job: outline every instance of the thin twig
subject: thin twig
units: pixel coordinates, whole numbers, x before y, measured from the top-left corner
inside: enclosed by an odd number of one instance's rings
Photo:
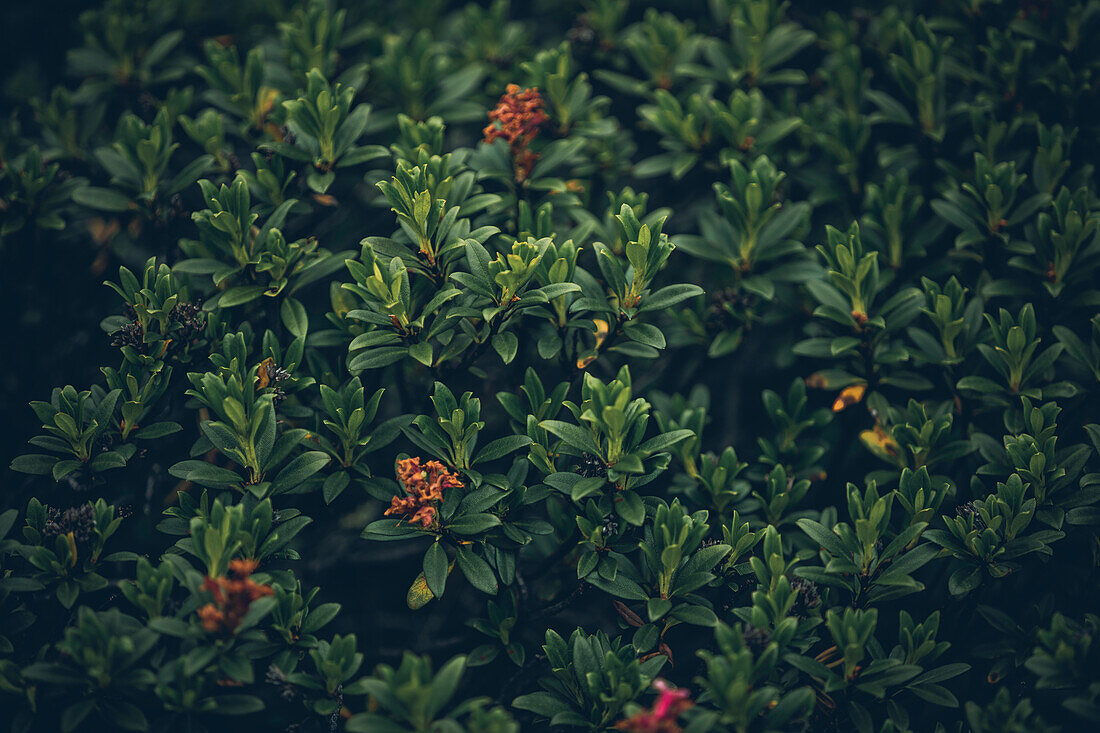
[[[555,615],[563,610],[580,598],[585,591],[588,584],[582,581],[576,587],[565,599],[551,605],[535,610],[527,620],[531,622]]]
[[[541,562],[533,571],[529,576],[532,581],[537,580],[551,570],[566,556],[577,546],[574,540],[574,530],[561,544],[555,551]]]

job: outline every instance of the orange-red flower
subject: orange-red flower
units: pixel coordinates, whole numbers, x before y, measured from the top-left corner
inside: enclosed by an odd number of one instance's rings
[[[489,112],[489,117],[493,122],[484,129],[485,142],[490,143],[499,138],[505,138],[510,145],[520,142],[527,144],[537,136],[539,127],[547,118],[543,108],[543,101],[537,88],[521,89],[517,84],[509,84],[504,95],[500,99],[496,108]]]
[[[543,100],[537,88],[521,89],[517,84],[509,84],[495,108],[488,113],[490,124],[484,128],[484,142],[491,143],[498,139],[505,139],[509,144],[513,157],[514,173],[517,183],[526,180],[539,156],[527,148],[538,134],[540,125],[548,119],[543,106]]]
[[[464,487],[462,481],[438,461],[429,461],[422,465],[419,456],[398,461],[398,477],[403,485],[407,495],[403,497],[397,496],[393,497],[390,507],[385,511],[385,515],[405,515],[410,523],[415,523],[425,528],[433,526],[436,522],[438,507],[443,500],[443,489]]]
[[[678,718],[693,705],[687,690],[673,687],[663,680],[659,679],[653,682],[653,687],[659,692],[659,697],[650,710],[645,710],[617,723],[616,728],[634,733],[678,733],[682,730],[678,723]]]
[[[207,576],[202,587],[213,595],[214,601],[198,609],[197,613],[205,630],[212,633],[233,633],[247,613],[253,601],[274,594],[273,589],[269,586],[257,583],[250,578],[258,565],[258,561],[253,559],[238,559],[230,562],[228,573],[224,576],[213,577]]]

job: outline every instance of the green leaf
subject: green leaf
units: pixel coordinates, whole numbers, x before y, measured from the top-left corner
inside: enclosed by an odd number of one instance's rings
[[[126,460],[119,451],[108,451],[96,455],[88,464],[89,470],[93,472],[100,472],[112,469],[123,468],[126,464]]]
[[[102,211],[117,212],[123,212],[135,206],[129,197],[113,189],[90,187],[83,187],[74,191],[72,195],[73,201],[84,206]]]
[[[574,292],[580,292],[581,288],[578,284],[570,282],[565,282],[561,283],[552,283],[544,286],[538,289],[548,300],[552,300],[566,294]]]
[[[332,460],[327,454],[321,451],[309,451],[297,457],[279,472],[274,479],[272,489],[273,493],[281,493],[294,488],[319,471]]]
[[[396,346],[394,347],[382,347],[372,348],[354,356],[348,364],[349,371],[355,373],[369,369],[377,369],[387,366],[403,359],[409,352],[408,347]]]
[[[341,607],[339,603],[326,603],[315,607],[310,610],[308,615],[302,625],[301,629],[303,633],[315,633],[337,617]]]
[[[502,523],[500,519],[494,515],[487,513],[475,513],[456,518],[447,523],[446,528],[450,532],[461,535],[476,535]]]
[[[306,336],[308,332],[308,316],[302,303],[296,299],[288,296],[284,299],[280,309],[280,314],[282,322],[289,332],[296,338],[302,338]]]
[[[846,556],[846,550],[839,537],[823,525],[810,519],[803,518],[797,521],[797,525],[814,541],[831,554],[838,557]]]
[[[453,696],[457,689],[466,665],[466,656],[457,656],[444,664],[431,681],[429,689],[428,702],[428,711],[433,714],[442,709]]]
[[[42,454],[25,454],[14,459],[11,464],[12,469],[19,472],[33,474],[51,474],[54,465],[60,460],[53,456]]]
[[[438,541],[430,545],[423,558],[423,571],[429,589],[436,598],[442,597],[445,588],[449,565],[446,553]]]
[[[518,339],[514,333],[510,332],[505,332],[495,335],[492,339],[492,346],[505,364],[510,364],[515,357],[518,349]]]
[[[703,288],[693,284],[676,284],[664,287],[644,298],[639,309],[640,313],[667,309],[689,298],[705,294]]]
[[[593,573],[587,576],[585,580],[592,585],[616,597],[630,600],[647,601],[648,596],[638,583],[626,577],[624,573],[620,572],[616,576],[614,580],[608,580],[597,573]]]
[[[82,465],[80,461],[74,460],[60,460],[53,465],[52,471],[52,475],[55,481],[60,481],[66,476],[80,469]]]
[[[465,546],[461,546],[457,549],[456,560],[460,569],[473,586],[482,592],[491,595],[496,595],[498,588],[497,580],[492,570],[486,562]]]
[[[380,541],[401,540],[406,539],[420,535],[420,532],[402,520],[398,519],[385,518],[372,522],[362,531],[361,536],[365,539]]]
[[[929,670],[913,678],[910,683],[912,685],[918,685],[928,683],[935,683],[956,677],[965,673],[971,669],[970,664],[960,663],[952,663]]]
[[[1065,516],[1065,521],[1071,525],[1085,525],[1096,526],[1100,525],[1100,507],[1077,507],[1069,510]]]
[[[197,460],[186,460],[175,464],[169,468],[169,472],[172,476],[199,484],[216,488],[221,488],[241,483],[243,479],[233,471],[218,467],[206,462]]]
[[[955,695],[945,688],[939,685],[933,684],[925,684],[921,685],[912,685],[906,688],[922,699],[935,705],[952,708],[958,707],[959,703]]]
[[[628,523],[635,526],[641,526],[644,520],[645,514],[644,505],[641,498],[636,492],[627,490],[619,493],[615,498],[616,501],[615,506],[616,512]]]
[[[664,433],[644,442],[638,447],[637,452],[647,456],[657,452],[665,450],[670,447],[695,436],[694,431],[687,429],[679,429]]]
[[[61,582],[56,589],[56,597],[63,607],[67,609],[71,609],[80,593],[80,588],[74,581],[67,580]]]
[[[655,349],[664,349],[666,345],[666,340],[662,330],[651,324],[641,323],[637,321],[630,321],[624,326],[623,331],[626,336],[632,340]]]
[[[710,609],[703,606],[685,604],[678,607],[671,612],[673,617],[690,624],[707,627],[712,627],[717,625],[718,619],[714,612]]]
[[[656,622],[672,609],[672,603],[669,599],[652,598],[647,601],[647,612],[650,622]]]
[[[957,390],[976,392],[984,394],[997,394],[1003,392],[1005,389],[995,382],[985,377],[973,376],[969,376],[960,379],[956,386]]]
[[[574,483],[569,491],[572,500],[578,502],[590,495],[602,489],[607,482],[605,477],[584,477]]]
[[[533,443],[532,439],[525,435],[510,435],[493,441],[484,446],[477,454],[472,463],[474,465],[484,462],[496,460]]]
[[[339,471],[327,477],[322,487],[322,492],[323,498],[326,504],[331,504],[346,488],[350,482],[350,477],[346,471]]]
[[[217,300],[217,307],[228,308],[235,307],[252,301],[260,297],[265,289],[263,286],[237,286],[224,291]]]
[[[411,345],[408,350],[409,355],[425,366],[431,367],[433,360],[433,349],[430,341],[423,341]]]
[[[265,709],[263,701],[256,696],[241,694],[233,694],[231,695],[222,695],[214,698],[215,705],[209,712],[222,715],[242,715],[259,712]]]
[[[577,449],[598,456],[603,456],[602,452],[586,430],[570,423],[556,420],[545,420],[540,422],[539,426],[563,440],[568,444]]]
[[[519,696],[512,701],[512,706],[518,709],[532,712],[542,717],[551,718],[561,713],[571,712],[572,708],[567,703],[555,696],[547,692],[536,692]]]
[[[146,440],[158,439],[184,430],[181,425],[177,423],[169,421],[161,421],[146,426],[138,430],[132,434],[134,438]]]
[[[957,570],[949,577],[948,588],[952,595],[960,596],[965,595],[977,587],[981,584],[981,568],[971,567],[964,567]]]
[[[645,472],[645,469],[640,458],[636,455],[632,454],[625,454],[610,469],[620,473],[640,474]]]

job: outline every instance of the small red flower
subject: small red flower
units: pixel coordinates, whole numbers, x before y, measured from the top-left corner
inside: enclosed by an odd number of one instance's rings
[[[203,627],[207,632],[230,634],[234,632],[248,611],[253,601],[273,594],[274,590],[269,586],[257,583],[249,577],[259,565],[256,559],[238,559],[230,562],[227,575],[215,577],[206,576],[202,588],[213,596],[214,601],[199,608],[197,612]]]
[[[680,733],[682,729],[678,723],[678,718],[687,710],[693,706],[686,689],[673,687],[663,680],[659,679],[654,681],[653,686],[659,693],[658,698],[651,709],[640,712],[631,717],[617,722],[616,728],[634,733]]]
[[[488,113],[490,124],[484,128],[484,143],[491,143],[498,139],[505,139],[509,144],[513,157],[514,172],[517,183],[526,180],[539,156],[527,148],[538,134],[540,125],[548,119],[543,106],[543,100],[537,88],[521,89],[517,84],[509,84],[495,108]]]
[[[416,457],[398,461],[398,476],[406,491],[406,497],[395,496],[391,501],[391,506],[383,513],[387,516],[394,514],[402,514],[408,517],[408,521],[419,525],[424,528],[430,528],[435,524],[438,506],[443,500],[443,489],[464,487],[461,480],[438,461],[429,461],[421,467],[420,458]]]

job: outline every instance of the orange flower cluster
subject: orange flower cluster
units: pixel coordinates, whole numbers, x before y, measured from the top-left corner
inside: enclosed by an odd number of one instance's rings
[[[517,84],[509,84],[496,107],[488,113],[490,124],[484,128],[484,142],[491,143],[500,138],[507,140],[512,152],[515,177],[518,183],[526,180],[539,156],[528,148],[531,141],[537,136],[540,125],[548,119],[543,107],[543,100],[537,88],[521,89]]]
[[[198,609],[198,614],[204,629],[208,632],[229,634],[234,632],[248,611],[253,601],[274,594],[273,589],[269,586],[257,583],[249,578],[258,565],[258,561],[253,559],[238,559],[230,562],[227,576],[207,577],[203,584],[203,589],[211,593],[215,601]]]
[[[687,690],[673,687],[663,680],[659,679],[652,684],[660,695],[651,710],[644,710],[631,717],[618,722],[616,728],[633,733],[678,733],[682,730],[677,721],[684,712],[693,706]]]
[[[461,480],[438,461],[428,461],[422,467],[419,456],[398,461],[398,476],[407,493],[406,497],[393,496],[391,506],[383,513],[388,516],[394,514],[405,515],[410,523],[417,523],[426,528],[435,525],[438,505],[443,499],[443,489],[464,487]]]

